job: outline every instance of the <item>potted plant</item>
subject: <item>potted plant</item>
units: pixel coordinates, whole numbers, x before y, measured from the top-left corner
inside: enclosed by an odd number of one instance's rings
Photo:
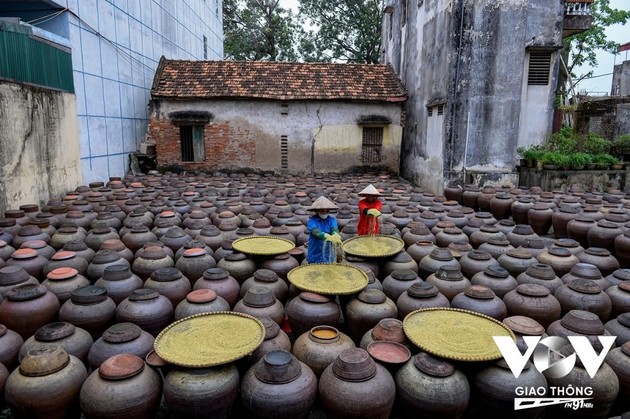
[[[543,164],[543,168],[547,170],[558,170],[559,168],[569,164],[568,160],[566,155],[560,152],[554,151],[548,151],[543,154],[542,158]]]
[[[625,162],[630,162],[630,134],[625,134],[619,136],[615,138],[614,142],[612,144],[612,151],[615,156],[621,159]]]
[[[593,162],[597,167],[597,168],[601,170],[605,170],[609,168],[609,166],[614,165],[612,164],[616,164],[620,161],[617,158],[609,154],[596,154],[593,158]]]
[[[572,153],[567,156],[571,169],[576,170],[583,170],[588,164],[592,162],[592,156],[587,153]]]
[[[584,141],[583,151],[593,155],[606,154],[610,153],[612,144],[611,141],[601,137],[595,133],[589,132]]]
[[[526,148],[522,147],[517,148],[517,152],[521,155],[523,160],[525,160],[525,167],[534,167],[537,161],[541,160],[543,153],[544,153],[540,145],[536,144],[537,145],[532,145]]]

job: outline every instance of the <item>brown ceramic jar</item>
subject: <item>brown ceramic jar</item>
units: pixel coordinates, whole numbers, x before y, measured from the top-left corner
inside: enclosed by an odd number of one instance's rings
[[[289,271],[290,271],[299,265],[298,261],[289,254],[285,253],[286,254],[280,254],[268,259],[263,260],[260,264],[260,268],[270,270],[276,273],[279,277],[285,281],[287,281],[287,275]]]
[[[164,296],[160,295],[158,291],[152,289],[142,288],[133,291],[128,297],[120,303],[116,309],[116,318],[118,322],[133,322],[152,335],[156,336],[172,321],[174,309],[172,304],[169,299]]]
[[[83,276],[78,273],[76,269],[68,267],[56,268],[47,274],[47,279],[41,283],[51,292],[56,295],[62,305],[71,298],[71,294],[73,290],[89,285],[89,281]]]
[[[554,236],[559,239],[568,237],[568,223],[578,218],[579,217],[577,208],[564,205],[562,205],[559,210],[552,214],[552,221]]]
[[[552,294],[564,283],[555,273],[549,265],[541,264],[536,264],[527,268],[527,270],[516,277],[518,284],[535,284],[544,286],[550,290]]]
[[[175,308],[179,303],[185,299],[187,294],[191,291],[190,281],[177,269],[172,267],[160,267],[153,271],[150,277],[144,282],[144,287],[148,289],[153,289],[159,292],[163,296],[169,299]]]
[[[194,285],[193,290],[202,289],[210,289],[216,292],[220,296],[224,298],[230,305],[230,307],[234,307],[239,297],[239,284],[225,269],[219,268],[210,268],[204,272],[202,277],[197,280]]]
[[[501,321],[507,316],[507,309],[505,304],[501,299],[497,297],[491,289],[480,285],[470,285],[465,291],[458,294],[451,300],[451,307],[472,311],[483,314]]]
[[[253,352],[247,357],[247,365],[253,365],[265,356],[269,352],[277,350],[291,351],[291,341],[286,332],[282,330],[278,324],[269,317],[264,317],[259,319],[265,328],[265,335],[262,344]]]
[[[288,304],[286,308],[286,313],[294,336],[298,337],[312,329],[313,327],[326,325],[335,327],[339,326],[341,310],[337,303],[326,296],[309,292],[301,292],[299,296],[292,299]]]
[[[596,225],[590,228],[587,233],[588,247],[598,247],[606,249],[614,253],[614,242],[616,237],[624,233],[620,226],[612,222],[604,220],[599,220]]]
[[[604,292],[611,285],[607,279],[603,278],[601,273],[598,268],[594,265],[588,263],[584,263],[580,262],[573,267],[570,272],[564,275],[561,280],[566,284],[578,278],[587,279],[593,281],[599,285]]]
[[[382,292],[375,289],[361,291],[356,297],[349,301],[345,308],[345,319],[348,330],[350,336],[355,342],[359,342],[362,337],[367,331],[375,326],[381,319],[388,318],[397,318],[398,314],[396,304]]]
[[[19,351],[24,341],[20,335],[12,330],[8,329],[5,325],[0,323],[0,363],[12,371],[17,366],[18,362],[18,357]]]
[[[479,245],[478,249],[486,252],[490,254],[494,258],[498,260],[499,257],[509,251],[514,249],[507,239],[503,238],[491,238],[486,242]]]
[[[588,279],[578,278],[565,285],[558,288],[554,294],[560,303],[562,308],[562,313],[565,314],[572,310],[584,310],[589,311],[595,314],[604,322],[609,319],[612,309],[612,303],[610,297],[603,291],[599,285]]]
[[[0,269],[0,297],[0,301],[5,297],[7,293],[17,286],[23,284],[39,284],[38,280],[30,275],[22,267],[16,266],[5,266]]]
[[[147,280],[155,271],[161,268],[174,268],[175,263],[171,257],[167,255],[164,250],[156,246],[151,246],[143,250],[141,255],[137,255],[131,267],[132,272],[143,280]]]
[[[517,348],[523,353],[527,351],[528,345],[524,340],[524,336],[539,336],[542,338],[549,336],[545,332],[545,328],[539,323],[533,319],[524,316],[520,316],[512,316],[506,317],[502,322],[515,333]]]
[[[249,288],[253,286],[262,286],[271,289],[274,294],[279,301],[284,304],[287,300],[288,292],[288,286],[286,282],[280,279],[278,275],[274,271],[267,269],[259,269],[254,272],[253,276],[247,279],[240,287],[240,296],[243,297]]]
[[[379,323],[371,329],[366,332],[362,338],[359,345],[360,348],[367,350],[369,345],[374,342],[391,342],[403,345],[409,349],[415,349],[407,338],[403,330],[403,324],[401,320],[390,318],[379,320]]]
[[[121,265],[130,266],[129,262],[125,259],[120,257],[114,250],[108,249],[104,249],[98,251],[91,263],[88,266],[86,276],[92,283],[102,277],[104,271],[108,266]]]
[[[405,292],[400,295],[397,301],[398,314],[400,319],[404,319],[409,313],[418,309],[436,307],[450,307],[449,300],[433,285],[424,281],[417,281]]]
[[[65,322],[55,322],[43,326],[31,337],[24,342],[19,352],[19,360],[21,362],[29,350],[35,349],[39,347],[57,345],[71,355],[76,357],[87,366],[87,355],[93,343],[93,339],[88,332],[69,323]]]
[[[241,284],[248,278],[251,277],[257,268],[255,262],[244,254],[240,253],[232,253],[227,255],[217,263],[217,267],[225,270],[235,279]]]
[[[93,339],[98,339],[101,335],[114,321],[116,306],[112,299],[107,296],[107,291],[103,288],[95,286],[85,286],[71,291],[71,298],[64,303],[59,312],[59,320],[68,322],[89,332]]]
[[[140,329],[140,327],[132,323],[124,322],[113,325],[107,329],[99,339],[97,339],[91,347],[88,354],[88,361],[90,366],[93,370],[98,368],[103,362],[112,356],[125,353],[134,354],[144,359],[153,349],[154,337],[148,333]]]
[[[13,253],[10,259],[6,261],[6,266],[17,266],[21,267],[25,270],[32,276],[39,280],[43,280],[43,267],[47,264],[47,259],[38,254],[36,250],[28,248],[20,248]]]
[[[523,272],[525,272],[529,267],[538,263],[538,261],[533,257],[529,251],[521,247],[509,251],[502,255],[497,259],[501,267],[505,269],[515,278]]]
[[[557,276],[561,277],[571,271],[571,270],[580,260],[567,249],[558,247],[553,247],[544,251],[537,256],[538,262],[544,264],[551,266]]]
[[[422,259],[424,257],[428,255],[435,249],[438,247],[431,241],[427,240],[421,240],[410,245],[407,249],[407,253],[413,258],[416,263],[419,263]]]
[[[541,285],[529,284],[523,284],[518,286],[515,290],[508,292],[503,299],[506,305],[509,316],[517,316],[519,315],[528,317],[536,321],[545,328],[561,317],[561,307],[560,303],[550,292],[547,288]]]
[[[196,314],[221,311],[230,311],[230,307],[226,300],[216,294],[213,290],[205,289],[198,289],[187,294],[186,298],[177,305],[174,312],[174,320],[178,320]]]
[[[612,317],[625,313],[630,313],[630,281],[628,282],[623,282],[618,285],[612,286],[605,290],[606,294],[610,297],[612,304]]]
[[[416,282],[421,280],[420,279],[415,271],[407,269],[399,269],[394,271],[383,280],[382,284],[385,295],[393,301],[397,301],[400,295],[404,292]]]
[[[265,317],[269,317],[281,326],[285,316],[285,311],[283,306],[276,298],[271,290],[267,288],[254,286],[248,290],[244,297],[234,307],[233,311],[248,314],[252,316],[260,318]]]
[[[596,266],[604,277],[609,275],[616,270],[620,268],[620,265],[616,258],[607,249],[594,247],[590,247],[577,255],[580,262],[589,263]]]
[[[625,231],[623,235],[619,235],[614,239],[615,254],[617,255],[617,259],[621,267],[626,268],[630,268],[630,230]]]
[[[460,264],[454,257],[450,250],[441,248],[437,248],[428,255],[422,258],[422,259],[418,265],[418,273],[421,278],[425,279],[435,272],[437,272],[440,267],[446,266],[456,268],[458,271],[460,268]]]
[[[469,280],[463,276],[459,268],[451,266],[441,266],[435,273],[428,276],[426,282],[435,286],[439,291],[442,294],[450,301],[458,294],[466,289],[471,285]]]
[[[104,288],[107,292],[107,296],[110,297],[117,305],[126,298],[127,298],[132,291],[143,287],[143,281],[137,276],[131,272],[129,266],[120,264],[122,265],[113,265],[106,267],[101,278],[98,279],[93,285]]]
[[[37,284],[23,284],[17,286],[7,293],[4,300],[0,304],[0,322],[10,329],[18,333],[24,340],[33,335],[40,327],[56,320],[59,309],[59,302],[57,298],[53,293],[49,292],[45,286]]]
[[[615,343],[618,347],[630,341],[630,313],[624,313],[609,321],[603,326],[612,336],[616,336]]]
[[[624,268],[615,271],[611,274],[606,277],[606,280],[612,285],[618,285],[622,282],[630,280],[630,269]],[[0,268],[0,272],[2,271]]]
[[[491,266],[499,266],[498,262],[487,252],[480,250],[473,250],[462,256],[459,260],[461,267],[462,274],[467,278],[472,279],[477,273],[482,272],[487,268]]]
[[[330,326],[317,326],[297,338],[293,346],[292,352],[297,359],[309,366],[318,378],[327,367],[333,363],[340,353],[347,349],[355,348],[355,346],[351,339],[345,334]]]
[[[81,257],[88,262],[88,267],[94,258],[96,253],[91,249],[81,240],[71,240],[63,245],[63,250],[72,251],[76,253],[77,257]]]
[[[532,227],[526,224],[520,224],[516,225],[512,231],[506,234],[507,239],[513,247],[517,248],[526,244],[528,240],[534,239],[538,239],[540,237],[533,231]]]
[[[45,277],[53,270],[59,268],[74,268],[80,275],[85,276],[87,271],[88,264],[86,260],[81,257],[78,257],[75,252],[67,251],[62,250],[54,254],[44,266],[42,272],[43,276]]]

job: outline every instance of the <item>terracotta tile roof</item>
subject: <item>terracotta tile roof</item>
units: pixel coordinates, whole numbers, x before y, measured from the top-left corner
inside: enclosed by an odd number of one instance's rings
[[[407,93],[401,82],[391,67],[386,65],[274,62],[252,61],[200,61],[170,60],[162,57],[153,82],[151,93],[154,98],[253,98],[283,100],[343,100],[366,101],[403,101],[407,99]]]

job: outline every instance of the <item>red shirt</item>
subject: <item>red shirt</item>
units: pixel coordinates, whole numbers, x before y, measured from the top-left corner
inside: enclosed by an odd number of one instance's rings
[[[376,209],[381,211],[382,207],[382,203],[377,197],[377,200],[373,202],[368,202],[364,197],[358,202],[359,212],[358,235],[378,234],[379,230],[379,226],[378,217],[374,217],[366,214],[365,212],[370,209]]]

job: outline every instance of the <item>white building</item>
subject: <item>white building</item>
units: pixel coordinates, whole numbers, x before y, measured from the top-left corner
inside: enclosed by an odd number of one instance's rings
[[[80,143],[80,152],[84,182],[103,181],[112,176],[124,176],[128,168],[129,154],[137,150],[138,144],[144,140],[147,127],[150,90],[156,68],[161,56],[174,59],[211,60],[223,59],[222,0],[34,0],[12,1],[0,0],[0,17],[12,17],[66,39],[71,48],[74,86],[76,96]]]

